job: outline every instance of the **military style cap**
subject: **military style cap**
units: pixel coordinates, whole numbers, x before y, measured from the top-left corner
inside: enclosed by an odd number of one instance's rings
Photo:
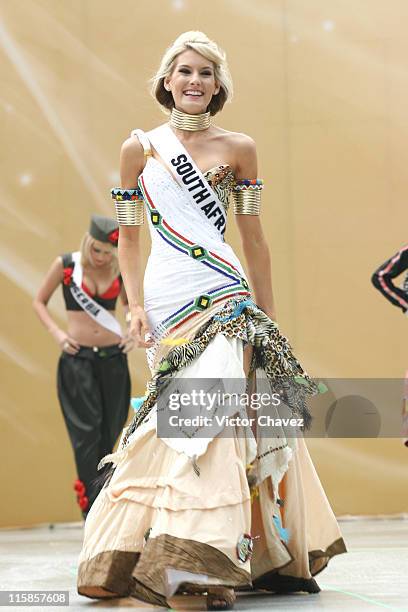
[[[89,228],[89,234],[96,240],[103,242],[108,242],[114,246],[117,246],[118,242],[119,233],[118,224],[114,219],[94,214],[91,217],[90,227]]]

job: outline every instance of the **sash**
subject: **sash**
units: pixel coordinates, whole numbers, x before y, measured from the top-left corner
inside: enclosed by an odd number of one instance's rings
[[[226,228],[226,217],[224,208],[216,194],[209,185],[201,171],[197,166],[183,145],[176,136],[168,124],[164,124],[148,132],[148,138],[155,149],[170,168],[175,168],[174,177],[180,187],[195,209],[197,209],[218,231],[222,238]]]
[[[95,321],[100,325],[119,336],[122,337],[122,330],[120,324],[114,316],[99,304],[94,301],[92,297],[85,293],[82,288],[82,282],[83,272],[80,260],[81,256],[81,252],[73,252],[72,256],[74,267],[70,289],[71,293],[75,300],[86,313]]]

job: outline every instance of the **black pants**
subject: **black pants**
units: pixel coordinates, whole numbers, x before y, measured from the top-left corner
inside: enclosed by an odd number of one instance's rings
[[[103,483],[97,470],[98,463],[106,455],[112,452],[113,447],[127,420],[130,398],[130,378],[126,356],[117,345],[106,347],[81,347],[78,353],[74,356],[64,353],[60,357],[58,367],[58,396],[74,452],[78,476],[82,489],[79,497],[82,501],[81,509],[85,515],[98,494]],[[99,483],[94,482],[99,475]]]

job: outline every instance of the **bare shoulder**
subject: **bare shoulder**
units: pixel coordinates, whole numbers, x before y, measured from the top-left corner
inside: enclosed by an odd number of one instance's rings
[[[246,134],[238,132],[230,132],[232,142],[241,150],[251,151],[250,150],[256,151],[256,144],[253,138]]]
[[[234,164],[237,171],[238,172],[242,171],[243,160],[245,160],[245,166],[247,166],[247,171],[255,170],[257,163],[257,159],[256,144],[253,138],[244,133],[230,131],[224,130],[220,130],[220,137],[224,139],[228,150],[232,152],[235,162]]]
[[[247,178],[256,177],[257,171],[257,159],[256,144],[253,138],[243,133],[223,130],[222,138],[224,138],[229,150],[233,152],[235,172],[236,177],[242,177]]]
[[[143,147],[136,135],[128,137],[122,145],[120,155],[120,165],[121,183],[123,188],[136,188],[138,175],[142,172],[144,165],[144,154]]]
[[[256,153],[256,144],[253,138],[246,134],[238,132],[236,132],[220,129],[220,135],[228,144],[241,153],[248,153],[252,152]]]
[[[139,161],[143,161],[143,148],[138,137],[136,136],[131,136],[125,140],[122,145],[121,150],[121,158],[124,158],[128,160]]]

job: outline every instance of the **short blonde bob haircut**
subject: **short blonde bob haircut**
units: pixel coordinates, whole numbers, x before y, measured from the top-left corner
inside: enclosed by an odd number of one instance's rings
[[[222,110],[225,103],[231,101],[233,93],[233,88],[231,75],[227,63],[225,53],[215,42],[211,40],[203,33],[199,31],[188,31],[179,36],[166,51],[163,57],[159,68],[156,74],[151,80],[151,92],[153,96],[164,109],[171,110],[174,106],[174,102],[172,94],[164,88],[164,79],[172,73],[174,62],[177,56],[184,51],[191,49],[195,51],[213,63],[214,67],[215,81],[220,87],[219,93],[213,96],[207,110],[213,115]]]
[[[83,236],[80,247],[81,257],[81,264],[83,268],[90,265],[93,266],[94,264],[91,251],[91,247],[96,241],[87,231]],[[112,280],[118,276],[120,272],[117,254],[117,247],[114,247],[112,244],[103,242],[104,246],[108,248],[112,254],[111,262],[110,264]]]

